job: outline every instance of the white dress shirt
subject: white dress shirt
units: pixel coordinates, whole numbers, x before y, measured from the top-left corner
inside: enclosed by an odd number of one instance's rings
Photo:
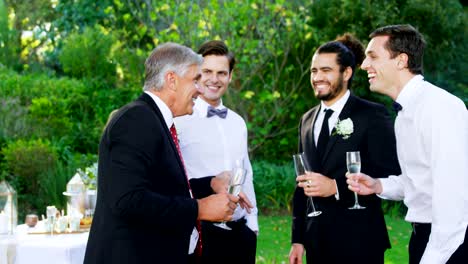
[[[319,112],[316,118],[314,129],[314,139],[316,146],[323,122],[325,115],[325,110],[329,109],[333,110],[333,112],[328,121],[329,132],[330,134],[338,121],[338,118],[347,101],[350,96],[350,92],[348,89],[345,94],[331,106],[326,106],[321,100],[321,107]]]
[[[150,92],[146,91],[144,92],[149,95],[154,101],[158,107],[162,114],[165,122],[168,128],[169,130],[170,128],[174,122],[173,115],[171,111],[167,105],[157,96]],[[191,235],[191,240],[189,248],[189,254],[190,254],[194,253],[198,239],[199,234],[195,226],[194,228]],[[193,199],[193,196],[190,189],[190,194]]]
[[[423,80],[422,75],[417,75],[408,82],[398,96],[396,101],[402,105],[402,109],[398,114],[395,124],[395,131],[397,143],[397,153],[402,172],[401,176],[392,176],[380,179],[383,190],[381,197],[394,200],[403,200],[408,208],[407,214],[405,219],[410,222],[431,223],[432,229],[428,244],[420,263],[446,263],[450,257],[463,242],[468,221],[468,113],[464,104],[461,100],[445,91]]]
[[[188,115],[175,118],[181,150],[187,172],[190,179],[216,175],[224,171],[229,171],[232,169],[236,159],[242,159],[244,163],[244,167],[247,171],[245,182],[242,189],[254,206],[250,214],[239,206],[236,209],[233,216],[233,221],[246,217],[247,225],[252,231],[258,231],[258,221],[257,217],[258,213],[253,183],[253,176],[252,169],[248,154],[247,139],[247,128],[243,118],[228,108],[227,117],[223,119],[217,116],[207,117],[207,111],[209,104],[199,97],[195,102],[194,111],[193,115]],[[222,103],[215,109],[221,109],[225,108]]]
[[[334,111],[328,120],[329,133],[330,135],[338,120],[338,118],[341,112],[344,107],[350,96],[350,92],[348,89],[345,94],[333,104],[330,106],[326,106],[322,100],[321,103],[321,107],[315,121],[314,130],[314,138],[315,146],[317,146],[318,139],[320,134],[324,119],[326,109],[330,109]],[[336,184],[336,180],[334,180],[336,188],[335,200],[340,200],[339,196],[338,187]]]

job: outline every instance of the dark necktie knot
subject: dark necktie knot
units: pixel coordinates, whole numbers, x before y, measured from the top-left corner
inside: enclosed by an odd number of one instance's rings
[[[396,113],[397,113],[402,110],[402,108],[401,104],[397,103],[399,102],[394,101],[392,104],[392,107]]]
[[[326,109],[324,110],[325,114],[324,120],[325,120],[329,121],[328,120],[333,113],[334,111],[331,109]]]
[[[216,115],[223,119],[226,118],[227,114],[227,108],[219,109],[217,109],[211,106],[208,106],[207,116],[208,118],[213,116]]]

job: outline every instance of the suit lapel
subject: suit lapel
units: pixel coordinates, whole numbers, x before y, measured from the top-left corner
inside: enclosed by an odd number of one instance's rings
[[[305,115],[302,125],[301,133],[301,137],[303,142],[302,146],[312,170],[316,171],[317,169],[316,163],[319,161],[316,158],[316,146],[314,138],[314,125],[320,108],[320,104],[314,108],[310,110],[309,114]]]
[[[185,169],[180,156],[179,155],[176,147],[169,130],[167,127],[166,123],[162,114],[160,110],[154,101],[150,96],[145,93],[137,100],[139,100],[143,101],[147,104],[148,104],[155,113],[158,118],[156,118],[161,122],[161,126],[166,129],[163,129],[164,132],[176,156],[176,159],[179,165],[180,170],[185,174]]]
[[[355,97],[351,94],[341,112],[338,118],[338,120],[343,120],[349,117],[350,117],[351,112],[355,101]],[[342,136],[338,135],[335,135],[336,131],[335,127],[333,127],[330,137],[329,141],[328,141],[322,160],[322,164],[325,164],[325,162],[329,153],[334,146],[338,138]]]

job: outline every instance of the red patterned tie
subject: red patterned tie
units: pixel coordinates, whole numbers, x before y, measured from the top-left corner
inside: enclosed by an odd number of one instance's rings
[[[193,198],[193,196],[192,192],[185,168],[184,162],[181,153],[179,145],[179,143],[177,135],[177,131],[174,124],[173,123],[170,129],[171,135],[176,147],[179,156],[181,160],[184,167],[184,170],[191,197]],[[197,219],[196,224],[196,228],[198,232],[199,235],[198,240],[195,251],[196,256],[201,256],[202,250],[202,241],[201,224],[200,220]]]

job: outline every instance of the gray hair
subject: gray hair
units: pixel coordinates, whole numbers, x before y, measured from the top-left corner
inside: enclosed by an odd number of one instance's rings
[[[145,62],[145,80],[143,90],[146,91],[153,89],[157,90],[161,90],[165,82],[165,76],[167,72],[171,71],[175,72],[179,76],[184,76],[191,65],[202,65],[203,59],[201,55],[197,54],[189,48],[175,43],[168,42],[158,46],[152,52]]]

